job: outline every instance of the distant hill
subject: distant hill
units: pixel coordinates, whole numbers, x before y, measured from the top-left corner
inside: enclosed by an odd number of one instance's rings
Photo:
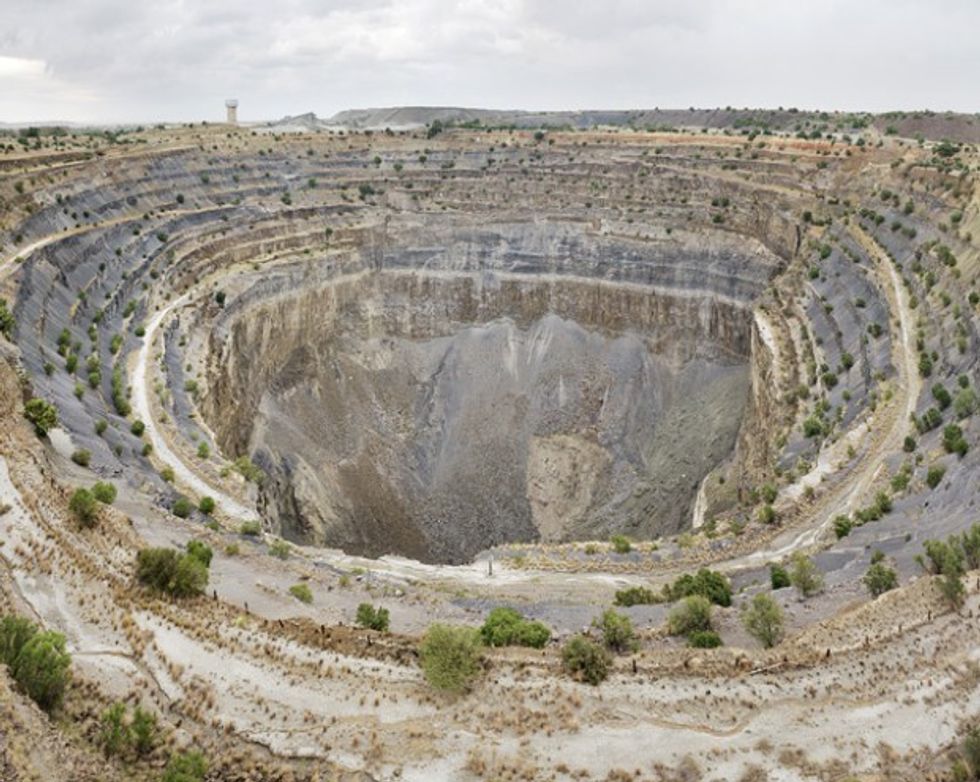
[[[601,126],[631,127],[654,130],[702,128],[767,130],[797,133],[831,132],[856,134],[867,130],[913,138],[920,135],[929,140],[946,139],[969,143],[980,143],[980,115],[924,111],[875,114],[863,112],[820,112],[791,109],[661,109],[554,111],[546,112],[450,107],[406,106],[344,110],[324,120],[311,113],[284,118],[267,126],[278,130],[305,131],[334,128],[405,130],[424,127],[437,120],[448,125],[475,125],[487,127],[552,128],[562,127],[580,129]]]

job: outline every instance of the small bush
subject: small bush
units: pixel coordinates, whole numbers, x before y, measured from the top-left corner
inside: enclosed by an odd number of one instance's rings
[[[48,402],[39,398],[32,398],[24,405],[24,415],[26,419],[32,423],[38,436],[46,436],[49,431],[57,426],[58,422],[58,417],[56,408]]]
[[[776,645],[782,637],[784,621],[782,609],[772,597],[763,593],[755,596],[751,602],[742,606],[741,617],[743,625],[748,633],[766,648],[770,648]]]
[[[113,504],[117,497],[117,489],[112,483],[99,481],[94,484],[91,491],[95,499],[102,503],[109,505]]]
[[[214,512],[216,505],[215,500],[209,496],[204,496],[199,500],[198,510],[205,515],[209,515]]]
[[[278,539],[272,542],[269,546],[269,551],[272,555],[284,560],[288,558],[291,552],[291,545],[284,540]]]
[[[186,552],[200,562],[206,567],[209,567],[213,557],[213,552],[209,545],[199,540],[191,540],[186,545]]]
[[[122,702],[116,702],[102,713],[99,735],[99,741],[106,755],[111,756],[122,754],[129,742],[129,727],[126,721],[126,705]]]
[[[610,539],[611,544],[615,552],[621,554],[629,554],[632,548],[631,541],[624,535],[618,534],[612,536]]]
[[[543,623],[526,619],[518,612],[512,608],[500,607],[491,611],[480,630],[483,643],[489,646],[522,646],[536,648],[543,648],[550,639],[551,632]]]
[[[292,596],[304,603],[309,604],[313,602],[313,594],[307,583],[297,583],[289,588],[289,591]]]
[[[639,586],[634,586],[622,590],[618,590],[615,594],[615,605],[623,607],[652,604],[663,602],[663,597],[659,594],[648,588]]]
[[[689,635],[695,632],[713,630],[711,618],[712,610],[711,602],[706,598],[700,595],[692,595],[685,598],[676,606],[672,609],[668,617],[668,628],[671,635]]]
[[[203,441],[198,444],[197,450],[197,454],[199,458],[205,460],[209,458],[210,454],[210,450],[209,445]]]
[[[562,648],[562,661],[564,669],[577,679],[595,686],[605,680],[608,676],[611,658],[607,650],[584,635],[577,635],[568,640]]]
[[[158,733],[156,715],[138,706],[134,710],[130,727],[131,733],[131,741],[133,748],[138,756],[142,757],[150,753],[157,742]]]
[[[927,472],[926,483],[931,489],[935,489],[940,483],[945,475],[946,469],[941,465],[932,465]]]
[[[29,697],[33,700],[44,710],[50,712],[60,704],[69,680],[71,659],[65,648],[65,637],[59,633],[47,631],[39,631],[31,624],[32,630],[26,638],[21,634],[14,641],[24,640],[12,660],[7,663],[13,678]]]
[[[161,778],[161,782],[203,782],[207,773],[208,765],[206,760],[201,752],[194,750],[176,754],[171,757]]]
[[[137,555],[137,578],[143,584],[164,593],[177,597],[189,597],[202,593],[208,582],[208,568],[200,559],[190,554],[182,554],[175,549],[165,548],[147,548],[139,551]]]
[[[423,638],[419,649],[423,673],[430,685],[439,690],[457,694],[467,691],[480,671],[482,646],[479,631],[468,627],[432,624]]]
[[[770,580],[772,589],[776,590],[792,586],[789,575],[785,568],[777,564],[772,564],[770,567]]]
[[[240,534],[248,536],[259,536],[261,533],[261,526],[259,521],[244,521],[240,526]]]
[[[801,552],[797,552],[793,557],[789,573],[791,583],[805,599],[821,591],[823,587],[823,577],[813,561]]]
[[[86,489],[82,488],[77,488],[71,496],[69,503],[69,508],[81,525],[85,527],[90,527],[94,525],[97,518],[98,503],[93,493]]]
[[[639,647],[630,618],[611,609],[607,609],[601,616],[593,621],[592,625],[602,632],[603,640],[606,647],[611,650],[620,653],[635,651]]]
[[[174,501],[171,508],[171,512],[176,516],[180,518],[188,518],[193,510],[193,506],[190,500],[186,497],[182,496],[178,496]]]
[[[144,434],[145,430],[145,425],[143,421],[139,420],[135,420],[131,425],[130,430],[133,435],[140,437]]]
[[[688,644],[690,647],[708,649],[721,647],[724,643],[716,631],[695,631],[688,636]]]
[[[882,594],[898,586],[898,579],[896,571],[883,562],[880,561],[872,563],[862,580],[872,597],[876,598]]]
[[[720,573],[703,568],[693,575],[685,574],[678,578],[668,589],[668,595],[671,600],[677,600],[692,595],[701,595],[714,604],[726,607],[731,605],[731,588],[727,578]]]
[[[387,608],[379,607],[375,607],[367,603],[362,603],[357,607],[356,620],[361,627],[381,632],[385,632],[389,630],[390,614]]]
[[[76,464],[83,467],[88,467],[91,462],[91,452],[86,449],[76,449],[71,456],[72,461]]]

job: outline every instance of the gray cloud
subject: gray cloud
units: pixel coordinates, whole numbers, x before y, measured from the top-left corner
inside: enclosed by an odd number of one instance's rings
[[[980,27],[980,5],[973,0],[864,0],[861,4],[839,0],[592,0],[278,0],[274,3],[233,0],[34,0],[0,7],[0,120],[75,119],[92,121],[219,118],[225,96],[239,96],[242,119],[271,118],[312,109],[324,116],[342,108],[397,104],[445,104],[509,108],[544,108],[763,105],[854,109],[929,108],[978,111],[975,83],[980,73],[980,49],[973,40]]]

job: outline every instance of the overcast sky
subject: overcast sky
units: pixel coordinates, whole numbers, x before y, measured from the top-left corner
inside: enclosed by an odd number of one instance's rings
[[[752,106],[879,110],[925,108],[980,112],[980,0],[469,0],[1,0],[0,5],[0,121],[53,120],[126,121],[221,119],[225,97],[239,97],[241,120],[269,119],[311,110],[324,117],[342,109],[396,105],[436,105],[538,109]]]

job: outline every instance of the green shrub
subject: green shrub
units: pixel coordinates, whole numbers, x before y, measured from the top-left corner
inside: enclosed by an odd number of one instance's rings
[[[209,445],[203,441],[198,444],[197,450],[197,454],[200,459],[208,459],[210,455],[210,450]]]
[[[777,590],[791,586],[789,575],[785,568],[777,564],[772,564],[770,567],[770,580],[772,589]]]
[[[632,548],[631,541],[625,535],[617,534],[611,537],[610,541],[614,551],[620,554],[626,554],[630,552]]]
[[[313,603],[313,594],[307,583],[297,583],[289,588],[290,594],[302,602],[308,604]]]
[[[193,510],[193,506],[190,500],[184,496],[178,496],[174,501],[171,508],[171,512],[176,516],[180,518],[188,518]]]
[[[65,648],[65,637],[59,633],[47,631],[33,633],[20,650],[10,667],[12,676],[26,694],[44,710],[49,712],[60,705],[69,680],[71,659]]]
[[[549,629],[541,622],[528,620],[513,608],[499,607],[491,611],[480,630],[483,643],[489,646],[525,646],[535,648],[543,648],[550,639],[551,634]]]
[[[11,615],[0,618],[0,663],[11,668],[24,646],[38,631],[37,626],[26,618]]]
[[[247,482],[260,483],[265,479],[265,474],[262,469],[255,465],[248,457],[243,455],[237,458],[233,464],[234,469],[240,473]]]
[[[688,635],[688,646],[695,648],[701,648],[705,649],[716,648],[723,646],[723,642],[719,634],[714,631],[696,631]]]
[[[101,716],[99,736],[99,742],[107,756],[113,756],[122,754],[129,743],[130,731],[126,719],[126,705],[122,702],[117,702],[105,710]]]
[[[757,516],[759,521],[764,524],[770,525],[775,523],[777,520],[777,515],[772,505],[768,504],[763,504],[758,510]]]
[[[85,527],[90,527],[94,525],[97,518],[98,503],[93,493],[86,489],[82,488],[78,488],[73,493],[69,502],[69,508],[81,525]]]
[[[72,461],[78,465],[84,467],[89,467],[91,460],[91,452],[86,449],[76,449],[71,456]]]
[[[731,605],[731,588],[728,579],[720,573],[703,568],[693,575],[685,574],[678,578],[668,589],[668,593],[671,600],[677,600],[692,595],[699,595],[704,597],[714,604],[726,607]]]
[[[896,571],[883,562],[880,561],[872,563],[862,580],[872,596],[876,598],[882,594],[898,586],[898,580]]]
[[[946,470],[942,465],[932,465],[927,472],[926,483],[931,489],[935,489],[942,480],[945,474]]]
[[[791,583],[805,599],[821,591],[823,587],[823,577],[813,561],[801,552],[797,552],[792,558],[789,573]]]
[[[32,398],[24,405],[24,415],[33,425],[38,436],[45,436],[49,431],[57,426],[58,422],[58,417],[56,408],[48,402],[39,398]]]
[[[607,609],[602,615],[593,621],[592,625],[601,631],[605,646],[610,650],[621,653],[635,651],[638,647],[638,642],[630,618],[611,609]]]
[[[13,331],[15,324],[15,320],[13,315],[10,311],[6,299],[0,298],[0,333],[9,340],[12,339]]]
[[[186,545],[187,554],[195,558],[202,563],[205,567],[209,567],[213,557],[213,552],[209,545],[200,540],[191,540]]]
[[[638,586],[633,586],[616,592],[614,602],[616,606],[627,607],[637,605],[657,604],[664,600],[661,594],[655,592],[649,588]]]
[[[956,453],[961,457],[967,453],[968,449],[968,445],[964,437],[961,427],[955,424],[950,424],[945,427],[943,431],[943,444],[947,453]]]
[[[423,638],[419,648],[422,670],[430,685],[439,690],[454,693],[461,693],[467,691],[480,671],[482,646],[479,631],[472,628],[439,624],[432,624]]]
[[[695,632],[712,630],[712,603],[702,595],[692,595],[685,598],[672,609],[668,617],[668,629],[671,635],[689,635]]]
[[[583,635],[577,635],[568,640],[562,648],[562,662],[564,669],[577,679],[595,686],[599,684],[607,678],[611,661],[611,656],[605,648]]]
[[[778,643],[783,634],[784,619],[782,610],[778,603],[769,595],[762,593],[755,596],[752,601],[742,606],[741,617],[743,625],[748,633],[766,648],[770,648]]]
[[[289,543],[280,539],[275,539],[269,546],[269,551],[272,555],[284,560],[288,558],[291,552],[291,547]]]
[[[387,608],[379,607],[375,607],[367,603],[362,603],[357,607],[356,620],[359,625],[365,628],[381,632],[385,632],[389,630],[390,614]]]
[[[143,421],[136,419],[131,425],[130,430],[133,435],[140,437],[144,434],[145,430],[145,425]]]
[[[198,510],[205,515],[209,515],[214,512],[216,505],[215,500],[209,496],[204,496],[199,500]]]
[[[138,706],[134,709],[130,727],[131,733],[131,741],[133,748],[138,756],[142,757],[150,753],[157,742],[157,715]]]
[[[837,539],[841,539],[849,534],[853,527],[853,523],[849,517],[844,515],[837,515],[833,521],[833,527]]]
[[[117,497],[117,489],[111,482],[99,482],[95,483],[92,487],[91,492],[95,499],[102,503],[110,505],[113,504]]]
[[[137,578],[143,584],[164,593],[177,597],[187,597],[200,594],[208,584],[208,568],[200,559],[190,554],[182,554],[176,550],[168,548],[147,548],[139,551],[137,555]]]
[[[194,750],[172,755],[161,778],[161,782],[203,782],[207,773],[208,765],[206,760],[201,752]]]
[[[261,533],[261,525],[259,521],[244,521],[240,526],[240,534],[248,536],[259,536]]]

